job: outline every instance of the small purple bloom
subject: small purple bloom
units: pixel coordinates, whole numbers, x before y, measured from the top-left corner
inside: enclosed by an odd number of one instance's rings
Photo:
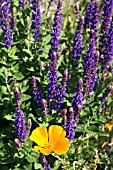
[[[26,0],[19,0],[19,5],[22,9],[23,8],[28,4]]]
[[[105,108],[105,103],[107,99],[108,96],[112,90],[113,89],[112,86],[108,86],[106,90],[104,92],[101,98],[102,108],[103,111]]]

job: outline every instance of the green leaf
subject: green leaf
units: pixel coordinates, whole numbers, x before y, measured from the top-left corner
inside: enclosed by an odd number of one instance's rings
[[[49,43],[51,39],[51,35],[48,34],[48,35],[44,37],[44,43],[45,45]]]
[[[103,123],[106,123],[107,121],[107,119],[105,117],[101,116],[99,116],[99,121]]]
[[[2,75],[0,75],[0,80],[4,83],[6,83],[6,80],[4,76]]]
[[[47,53],[48,54],[51,47],[51,45],[45,45],[44,48],[44,53]]]
[[[31,96],[26,94],[22,94],[22,102],[29,100],[31,97]]]
[[[26,156],[27,161],[30,162],[36,162],[39,155],[39,153],[37,152],[32,152]]]
[[[37,170],[43,170],[42,165],[39,163],[35,162],[34,165],[34,169]]]
[[[30,50],[26,49],[23,49],[23,51],[30,55],[32,58],[33,56]]]
[[[22,80],[24,77],[22,73],[20,72],[16,72],[14,75],[14,77],[18,80]]]
[[[85,129],[85,125],[77,125],[76,130],[78,132],[86,132],[84,131]]]
[[[13,120],[12,115],[9,114],[4,116],[5,119],[13,121],[14,119]]]

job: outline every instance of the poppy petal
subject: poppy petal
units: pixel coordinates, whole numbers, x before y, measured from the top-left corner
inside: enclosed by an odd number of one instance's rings
[[[54,145],[55,144],[60,140],[62,139],[60,138],[64,138],[66,136],[66,132],[61,126],[55,125],[51,125],[49,128],[49,133],[48,131],[49,137],[49,142]]]
[[[48,149],[42,148],[38,146],[34,146],[34,150],[37,152],[39,152],[39,151],[45,155],[49,155],[50,154],[50,150]]]
[[[63,138],[57,142],[56,147],[55,145],[54,151],[55,153],[60,155],[64,154],[68,151],[70,146],[69,139],[65,137],[66,138]]]
[[[36,144],[42,147],[44,147],[47,142],[48,144],[48,136],[47,129],[42,127],[39,127],[34,130],[33,131],[30,137],[30,140],[34,141]]]

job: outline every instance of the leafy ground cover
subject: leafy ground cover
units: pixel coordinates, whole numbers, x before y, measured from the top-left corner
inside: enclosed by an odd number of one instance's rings
[[[1,100],[0,105],[0,170],[36,170],[40,169],[49,170],[51,169],[56,170],[66,169],[73,170],[110,170],[113,166],[113,90],[113,63],[112,59],[113,55],[113,18],[112,14],[113,8],[113,4],[112,0],[107,0],[99,1],[95,0],[87,1],[81,0],[72,2],[68,0],[62,2],[62,0],[55,1],[21,0],[1,0],[0,13],[0,96]],[[48,154],[40,149],[36,152],[35,142],[38,146],[40,140],[42,144],[48,138],[46,131],[55,124],[56,129],[55,133],[51,132],[49,138],[53,139],[49,146],[44,144],[42,147],[50,149]],[[37,128],[43,127],[40,137],[40,129],[36,131],[37,139],[32,138],[32,131]],[[54,149],[51,149],[56,140],[59,140]],[[63,128],[64,130],[61,135],[57,136]],[[65,138],[64,145],[60,142]],[[40,139],[37,143],[38,138]]]

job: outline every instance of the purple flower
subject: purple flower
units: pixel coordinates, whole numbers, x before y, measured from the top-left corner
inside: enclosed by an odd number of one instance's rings
[[[106,35],[106,40],[104,42],[104,46],[102,50],[102,52],[103,58],[101,58],[102,70],[102,72],[106,72],[108,68],[110,62],[111,62],[113,54],[113,16],[112,19],[110,22],[111,24],[110,23],[110,28],[108,29],[109,31],[108,30],[108,35]]]
[[[41,22],[41,15],[40,8],[40,4],[39,0],[31,0],[32,5],[31,10],[32,8],[32,23],[31,30],[32,28],[32,33],[34,37],[34,38],[35,43],[36,45],[40,37]]]
[[[66,129],[67,121],[67,109],[63,109],[61,112],[62,119],[63,117],[62,123],[64,127],[64,129]]]
[[[104,92],[101,98],[102,108],[103,111],[105,108],[105,103],[107,100],[108,95],[109,95],[113,88],[111,87],[113,86],[108,86],[106,90]]]
[[[96,46],[96,32],[93,30],[91,30],[90,33],[90,39],[89,46],[86,50],[86,53],[84,57],[84,70],[83,81],[84,91],[84,95],[88,97],[90,96],[89,93],[93,91],[97,77],[98,63],[98,59],[96,58],[100,56],[97,55]]]
[[[59,41],[60,31],[62,24],[61,25],[62,21],[61,17],[62,19],[61,8],[62,4],[61,0],[59,0],[56,13],[55,14],[53,28],[51,35],[51,37],[52,37],[50,42],[51,46],[51,48],[49,52],[49,56],[51,61],[49,69],[48,77],[49,81],[47,88],[48,96],[48,105],[53,109],[57,109],[57,104],[58,88],[58,73],[57,68],[58,60],[58,56],[57,49],[58,51]]]
[[[25,119],[23,111],[20,109],[21,95],[21,91],[16,87],[15,87],[14,91],[17,107],[16,108],[15,121],[15,123],[14,121],[17,130],[16,134],[17,132],[17,138],[18,138],[20,142],[24,143],[25,139],[26,141],[27,131],[26,133]]]
[[[19,0],[19,5],[22,9],[23,8],[28,4],[26,0]]]
[[[75,125],[74,114],[74,110],[71,106],[68,110],[67,119],[68,120],[64,128],[66,131],[66,136],[67,136],[69,140],[73,140],[74,139],[75,131]]]
[[[68,71],[66,70],[64,70],[64,73],[63,73],[61,85],[57,86],[59,87],[59,91],[57,95],[57,109],[61,109],[60,108],[63,103],[63,101],[66,95],[66,87],[69,75],[68,77]]]
[[[2,8],[3,0],[1,0],[0,11],[0,29],[2,29],[3,16],[1,15],[3,15],[2,12]]]
[[[26,132],[25,119],[23,111],[19,108],[21,107],[17,107],[16,109],[15,120],[15,124],[17,131],[17,138],[22,142],[24,142],[26,139],[26,134],[27,136]]]
[[[72,61],[72,65],[75,66],[79,65],[78,64],[78,60],[80,59],[82,47],[82,41],[83,27],[84,19],[82,18],[84,17],[80,18],[80,20],[78,24],[77,31],[75,32],[74,39],[73,48],[71,57]]]
[[[73,104],[75,115],[74,114],[76,125],[79,121],[79,117],[82,109],[83,101],[83,81],[80,79],[78,79],[78,84],[75,88],[75,90]]]
[[[32,76],[32,82],[33,92],[34,98],[36,102],[39,107],[41,106],[41,101],[43,98],[43,94],[40,90],[39,92],[36,81],[36,77],[34,76]]]
[[[48,115],[49,110],[48,107],[47,101],[44,99],[42,99],[41,102],[42,107],[44,111],[43,110],[44,114],[44,117],[47,117]]]
[[[103,51],[106,47],[106,43],[109,32],[109,30],[111,18],[113,6],[113,0],[103,0],[103,9],[102,13],[103,11],[102,16],[102,22],[101,27],[100,38],[99,42],[100,40],[100,48],[102,54],[103,52]]]
[[[52,37],[50,42],[51,46],[51,48],[49,52],[50,59],[52,59],[52,54],[53,56],[54,51],[57,51],[59,46],[59,38],[62,25],[62,16],[61,12],[62,2],[63,1],[59,0],[56,13],[55,12],[54,23],[52,26],[53,26],[53,29],[51,33],[51,37]]]
[[[3,21],[2,19],[3,23],[3,27],[2,28],[4,32],[4,46],[7,47],[11,47],[11,46],[13,42],[12,34],[11,23],[11,19],[9,15],[10,13],[11,1],[9,0],[4,0],[3,7],[2,5],[3,15]]]
[[[46,158],[43,154],[40,154],[40,161],[42,165],[44,170],[52,170],[50,166],[50,164],[48,164],[48,162]]]
[[[86,11],[85,18],[84,27],[86,28],[93,29],[97,34],[97,28],[99,20],[99,15],[100,17],[98,6],[98,1],[96,0],[92,0],[90,1],[92,2],[88,3]]]

